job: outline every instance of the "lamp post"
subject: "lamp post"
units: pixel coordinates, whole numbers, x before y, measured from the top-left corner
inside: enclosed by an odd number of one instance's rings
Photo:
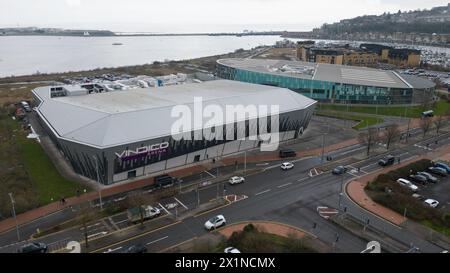
[[[12,207],[13,216],[15,220],[16,230],[17,236],[17,240],[20,241],[20,238],[19,229],[16,216],[15,207],[15,201],[12,195],[12,193],[8,193],[9,196],[11,201]]]
[[[96,166],[97,182],[100,183],[99,175],[98,162],[98,158],[95,154],[95,156],[92,156],[95,158]],[[100,210],[103,210],[102,202],[101,187],[99,190],[99,198],[100,206]]]

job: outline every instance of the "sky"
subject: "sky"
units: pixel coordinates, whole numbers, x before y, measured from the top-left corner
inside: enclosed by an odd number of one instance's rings
[[[144,32],[167,33],[206,32],[239,32],[245,29],[258,31],[271,30],[308,31],[315,27],[319,27],[324,23],[332,23],[340,20],[368,14],[381,14],[385,12],[392,12],[421,9],[447,5],[448,0],[309,0],[162,0],[0,0],[0,27],[25,27],[29,26],[44,27],[53,27],[71,29],[105,29],[117,32]]]

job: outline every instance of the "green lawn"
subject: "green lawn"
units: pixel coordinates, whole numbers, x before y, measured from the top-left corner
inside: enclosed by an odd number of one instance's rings
[[[357,129],[359,129],[374,125],[380,123],[382,123],[384,120],[380,118],[372,117],[362,116],[355,114],[349,114],[341,112],[323,112],[321,111],[316,113],[316,115],[330,117],[358,121],[360,122],[352,128]]]
[[[37,192],[40,205],[51,203],[53,197],[53,201],[59,200],[62,196],[66,198],[75,195],[77,189],[82,190],[79,185],[62,177],[57,170],[40,145],[36,140],[28,139],[22,135],[18,135],[17,142],[20,148],[21,156],[24,165],[32,182],[36,192]]]
[[[377,107],[373,106],[369,106],[349,105],[347,110],[347,105],[333,104],[322,104],[316,107],[319,111],[325,110],[329,110],[346,112],[348,109],[348,112],[353,112],[371,114],[376,114],[390,116],[405,116],[405,107],[401,106],[379,106]],[[435,115],[441,115],[446,113],[450,108],[450,103],[441,99],[432,109],[435,113]],[[406,112],[406,117],[416,118],[420,117],[423,110],[423,106],[415,106],[411,107],[407,107]]]

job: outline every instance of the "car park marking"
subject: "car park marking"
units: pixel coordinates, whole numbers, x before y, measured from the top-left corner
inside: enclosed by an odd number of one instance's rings
[[[187,209],[189,208],[185,205],[179,200],[175,197],[174,198],[175,200],[186,209]]]
[[[255,196],[257,196],[268,192],[272,190],[270,189],[263,191],[255,194]]]
[[[155,240],[148,243],[145,244],[148,245],[149,245],[160,241],[168,238],[170,236],[166,236]]]
[[[161,205],[163,204],[159,203],[158,204],[167,214],[171,215],[171,213],[163,206]]]
[[[280,188],[285,187],[292,184],[292,182],[287,183],[282,185],[277,186],[277,188]]]

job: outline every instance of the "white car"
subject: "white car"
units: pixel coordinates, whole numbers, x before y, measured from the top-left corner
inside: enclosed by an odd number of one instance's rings
[[[423,202],[425,203],[431,207],[436,208],[439,204],[440,203],[436,200],[432,199],[427,199]]]
[[[226,224],[226,221],[224,216],[222,215],[218,215],[208,220],[204,225],[204,227],[208,230],[212,230],[222,226]]]
[[[236,184],[243,183],[245,181],[244,177],[236,176],[234,176],[229,179],[229,184],[234,185],[232,184]]]
[[[286,162],[281,164],[281,169],[284,170],[288,170],[293,168],[294,166],[294,164],[290,162]]]
[[[233,247],[228,247],[224,249],[224,253],[241,253],[239,250]]]
[[[419,188],[408,180],[401,178],[400,177],[397,181],[397,183],[398,183],[403,186],[408,188],[414,192],[416,192],[418,189]]]

